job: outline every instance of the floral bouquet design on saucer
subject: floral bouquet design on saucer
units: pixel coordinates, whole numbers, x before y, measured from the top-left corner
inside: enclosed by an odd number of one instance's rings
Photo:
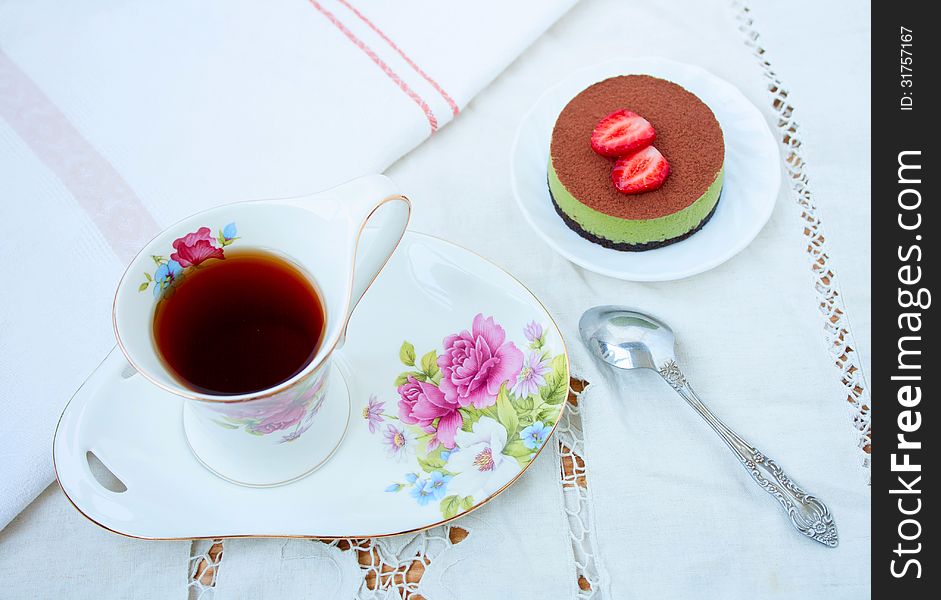
[[[526,341],[521,347],[507,339],[506,330],[491,318],[478,313],[469,329],[445,336],[441,351],[433,349],[419,357],[413,345],[406,340],[400,347],[399,358],[408,369],[396,379],[396,410],[386,410],[386,402],[372,396],[361,413],[370,432],[378,437],[391,459],[410,465],[412,470],[386,488],[389,493],[407,492],[421,506],[436,502],[444,518],[452,517],[499,491],[530,463],[551,434],[568,393],[568,372],[565,354],[553,355],[545,350],[546,332],[542,325],[532,321],[520,334]]]

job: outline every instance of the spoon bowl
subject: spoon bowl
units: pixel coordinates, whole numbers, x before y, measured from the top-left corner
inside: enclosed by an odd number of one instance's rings
[[[660,320],[640,312],[622,307],[609,305],[591,308],[582,315],[579,324],[580,335],[592,354],[602,361],[616,368],[625,370],[641,368],[658,370],[659,366],[675,359],[675,337],[671,328]]]

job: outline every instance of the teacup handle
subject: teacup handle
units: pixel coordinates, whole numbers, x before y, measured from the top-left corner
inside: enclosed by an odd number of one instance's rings
[[[352,280],[347,311],[347,321],[360,300],[388,261],[404,234],[410,218],[411,204],[407,198],[399,193],[393,181],[382,175],[370,175],[348,182],[335,190],[348,200],[345,205],[349,218],[353,248]]]

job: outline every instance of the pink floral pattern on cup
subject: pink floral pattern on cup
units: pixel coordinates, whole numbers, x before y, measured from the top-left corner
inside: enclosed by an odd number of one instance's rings
[[[144,273],[144,280],[137,289],[141,293],[151,286],[155,297],[160,298],[163,292],[168,289],[181,279],[189,269],[197,266],[209,259],[225,259],[224,248],[238,239],[236,223],[232,222],[219,229],[217,235],[213,236],[210,229],[204,226],[175,240],[171,244],[174,250],[168,257],[161,255],[151,255],[156,266],[154,273]]]
[[[319,411],[326,394],[328,369],[322,368],[307,376],[305,380],[284,391],[267,398],[231,403],[216,403],[208,406],[222,418],[214,420],[218,425],[230,429],[240,429],[252,435],[265,436],[281,432],[282,436],[278,443],[290,442],[297,439],[311,427],[314,417]]]
[[[171,245],[176,251],[170,255],[171,259],[176,261],[184,268],[197,265],[210,258],[224,259],[223,248],[213,245],[214,239],[208,227],[201,227],[196,232],[190,233],[174,241]]]

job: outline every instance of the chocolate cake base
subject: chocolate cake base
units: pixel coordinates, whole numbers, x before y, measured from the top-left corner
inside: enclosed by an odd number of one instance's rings
[[[550,196],[554,209],[568,227],[585,239],[606,248],[629,252],[640,252],[655,249],[679,242],[686,239],[704,227],[712,218],[721,199],[721,192],[716,204],[701,222],[693,229],[679,236],[660,241],[656,241],[637,244],[632,244],[624,242],[615,242],[588,232],[561,210],[550,189]]]

